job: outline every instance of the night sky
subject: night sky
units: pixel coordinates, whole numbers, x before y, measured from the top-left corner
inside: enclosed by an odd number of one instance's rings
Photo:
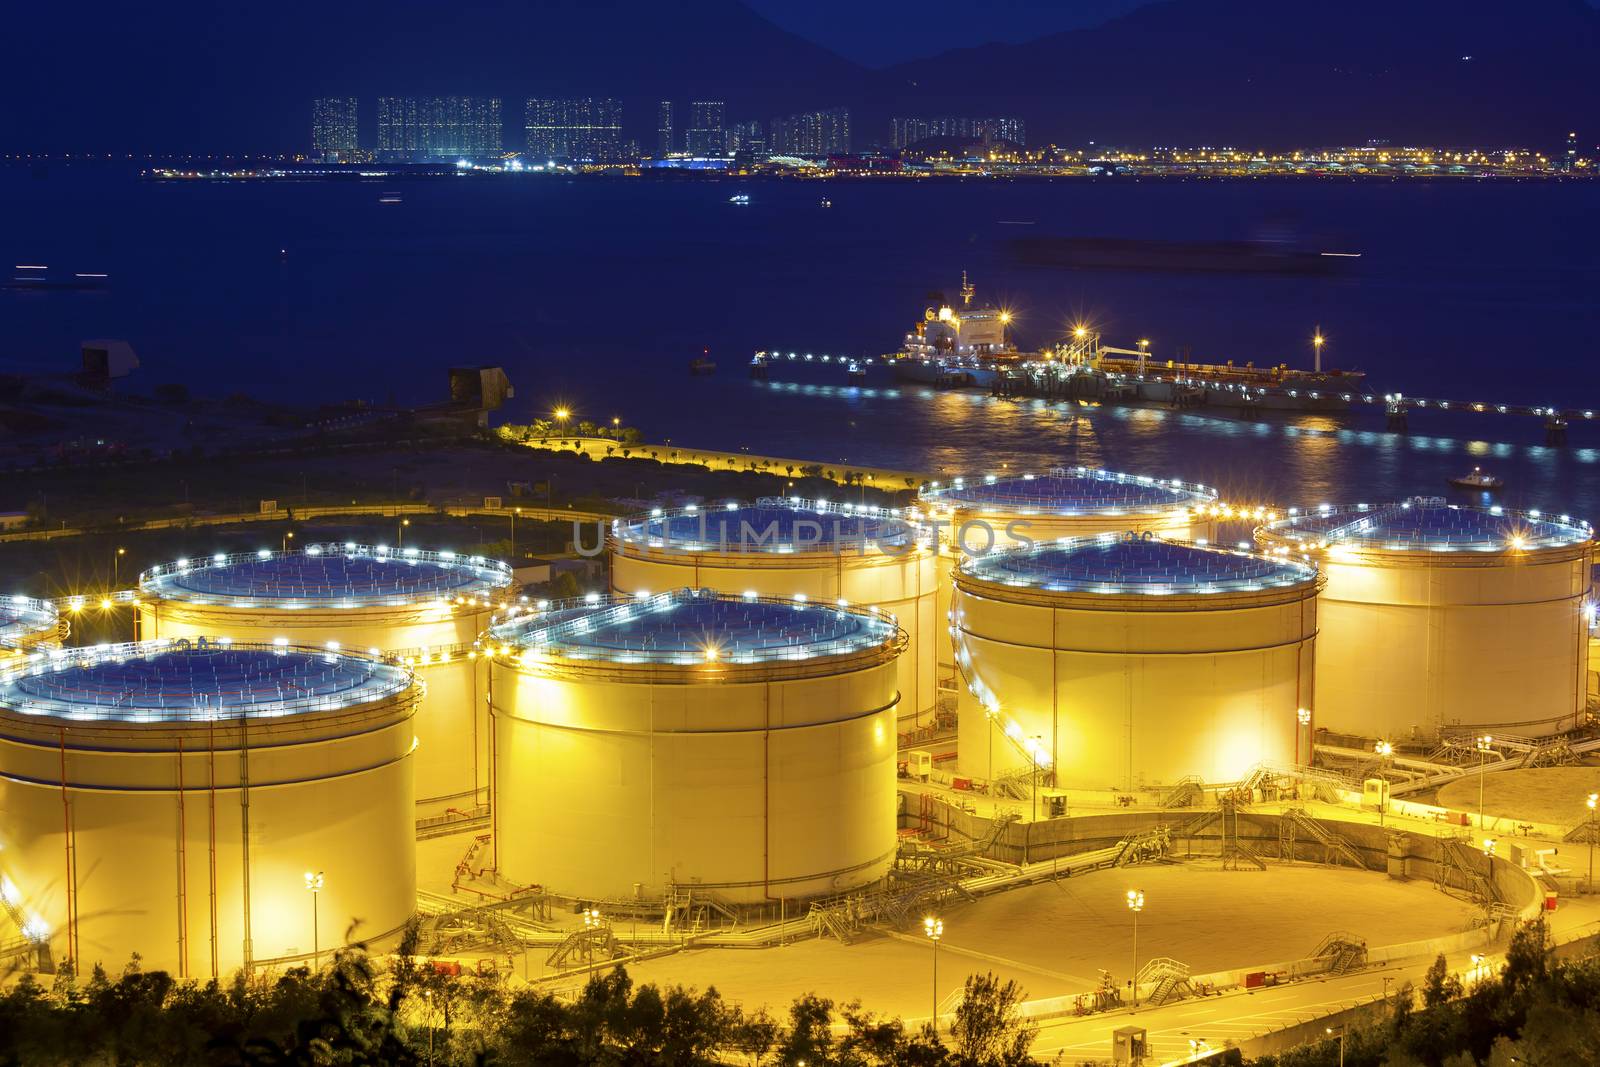
[[[932,55],[946,50],[993,42],[1016,43],[1071,29],[1093,25],[1143,5],[1152,0],[875,0],[865,4],[852,0],[747,0],[748,5],[784,28],[823,45],[845,57],[868,66],[879,66]]]

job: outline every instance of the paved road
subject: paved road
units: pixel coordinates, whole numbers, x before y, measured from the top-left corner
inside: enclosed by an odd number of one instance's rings
[[[1160,1007],[1043,1021],[1034,1052],[1045,1059],[1064,1051],[1066,1064],[1110,1058],[1113,1030],[1129,1024],[1146,1027],[1155,1061],[1163,1063],[1189,1056],[1191,1038],[1203,1038],[1215,1049],[1230,1040],[1240,1044],[1253,1038],[1321,1018],[1379,998],[1409,981],[1418,987],[1432,960],[1421,958],[1338,978],[1314,979],[1271,988],[1232,992]],[[1600,899],[1591,898],[1563,906],[1552,921],[1553,935],[1559,943],[1600,932]],[[1470,980],[1473,970],[1470,951],[1446,956],[1451,968]],[[1492,954],[1482,966],[1482,973],[1495,973],[1503,963],[1503,954]]]

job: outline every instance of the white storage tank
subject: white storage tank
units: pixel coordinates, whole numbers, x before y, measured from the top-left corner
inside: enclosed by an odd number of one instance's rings
[[[20,596],[0,597],[0,670],[12,665],[15,658],[24,656],[35,650],[58,647],[67,634],[67,627],[53,602]]]
[[[1293,513],[1258,530],[1258,543],[1282,556],[1318,559],[1327,578],[1318,651],[1317,727],[1368,738],[1429,737],[1456,730],[1538,738],[1574,728],[1584,722],[1589,645],[1586,607],[1594,552],[1591,527],[1568,516],[1454,505],[1432,496],[1383,505],[1322,506]]]
[[[984,780],[1037,772],[1060,788],[1123,789],[1170,784],[1193,774],[1209,782],[1239,781],[1259,764],[1296,765],[1310,755],[1300,712],[1312,700],[1319,575],[1309,564],[1154,539],[1154,537],[1070,539],[966,560],[955,572],[954,617],[958,666],[963,682],[959,692],[959,761],[963,773]]]
[[[512,589],[509,566],[477,555],[347,544],[314,544],[291,554],[263,551],[184,559],[146,571],[140,577],[139,636],[148,639],[208,636],[269,643],[280,638],[294,644],[324,646],[331,640],[346,649],[386,654],[415,669],[426,691],[414,722],[420,744],[416,762],[416,794],[421,814],[434,815],[449,807],[467,810],[487,801],[486,669],[473,654],[473,642],[489,626],[496,607]]]
[[[1211,539],[1219,497],[1213,488],[1179,481],[1078,466],[1039,473],[1007,473],[955,479],[947,484],[935,483],[921,492],[920,505],[929,523],[936,523],[940,548],[937,617],[947,632],[937,645],[939,679],[946,684],[954,684],[954,659],[948,631],[952,592],[952,572],[964,557],[1071,537],[1147,532],[1177,540]]]
[[[936,702],[937,562],[928,536],[896,510],[793,498],[762,498],[752,505],[728,504],[658,512],[614,522],[609,537],[612,591],[629,596],[677,588],[708,588],[730,594],[785,598],[803,596],[814,602],[876,608],[889,614],[908,635],[909,647],[899,666],[901,731],[926,723]]]
[[[737,905],[758,905],[835,893],[876,882],[890,869],[896,848],[895,667],[906,637],[885,615],[805,602],[685,590],[563,603],[492,629],[492,708],[496,736],[494,830],[498,869],[511,880],[589,899],[660,897],[689,889]]]
[[[147,969],[161,968],[179,977],[225,976],[240,966],[308,960],[341,944],[353,920],[360,938],[380,938],[402,927],[415,907],[411,716],[419,693],[411,671],[371,659],[304,647],[223,645],[179,640],[37,652],[0,674],[0,865],[8,907],[19,912],[56,961],[76,959],[81,974],[98,962],[115,974],[137,951]],[[322,875],[315,901],[306,887],[306,873]]]

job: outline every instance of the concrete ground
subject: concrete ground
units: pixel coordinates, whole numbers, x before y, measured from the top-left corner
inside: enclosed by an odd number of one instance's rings
[[[1531,822],[1572,826],[1590,817],[1586,796],[1600,790],[1600,767],[1573,766],[1509,770],[1483,775],[1484,810],[1493,815]],[[1438,789],[1438,805],[1474,813],[1478,808],[1479,776],[1470,774]]]
[[[1425,883],[1393,881],[1379,874],[1314,866],[1272,866],[1266,871],[1225,872],[1208,863],[1104,871],[1008,892],[945,910],[939,969],[940,1010],[949,1010],[967,974],[988,971],[1019,981],[1031,999],[1085,992],[1095,987],[1101,968],[1125,982],[1133,951],[1131,914],[1124,903],[1127,888],[1142,888],[1147,898],[1139,923],[1139,957],[1168,956],[1186,963],[1197,973],[1292,960],[1309,954],[1328,932],[1351,931],[1376,946],[1459,932],[1467,926],[1473,910]],[[811,991],[842,1001],[858,997],[871,1010],[908,1017],[927,1016],[933,995],[931,945],[917,932],[901,937],[880,937],[852,945],[814,939],[770,950],[704,950],[680,953],[629,967],[636,981],[718,988],[727,999],[782,1014],[795,996]]]

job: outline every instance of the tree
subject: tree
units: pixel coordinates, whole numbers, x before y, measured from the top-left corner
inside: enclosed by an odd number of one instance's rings
[[[1445,956],[1440,953],[1423,978],[1422,995],[1425,1008],[1435,1008],[1461,996],[1463,988],[1460,979],[1449,971]]]
[[[974,1067],[1010,1067],[1033,1063],[1029,1051],[1037,1033],[1036,1027],[1021,1020],[1018,1009],[1027,994],[1014,980],[1002,982],[992,973],[967,977],[962,1000],[956,1009],[952,1035],[955,1041],[955,1054],[960,1063]]]
[[[790,1027],[779,1047],[779,1062],[789,1067],[802,1063],[816,1065],[830,1062],[833,1049],[832,1022],[833,1001],[810,994],[806,994],[793,1001],[790,1010]]]

